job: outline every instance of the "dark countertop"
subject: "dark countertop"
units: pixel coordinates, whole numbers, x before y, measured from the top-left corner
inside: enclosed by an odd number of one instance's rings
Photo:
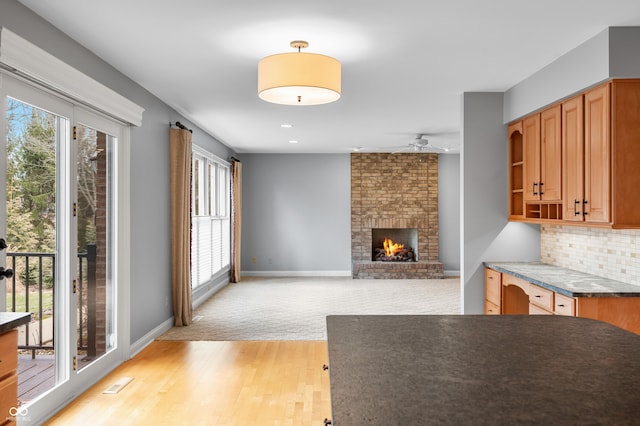
[[[640,404],[640,336],[599,321],[576,317],[519,315],[503,316],[460,315],[438,316],[375,316],[327,316],[327,326],[332,418],[334,426],[383,425],[455,425],[478,424],[497,425],[550,424],[640,424],[639,410]]]
[[[509,274],[556,292],[572,297],[640,297],[640,286],[630,284],[548,264],[537,262],[484,262],[484,265],[497,271]]]
[[[19,326],[30,322],[31,318],[31,313],[0,312],[0,334],[8,331]]]

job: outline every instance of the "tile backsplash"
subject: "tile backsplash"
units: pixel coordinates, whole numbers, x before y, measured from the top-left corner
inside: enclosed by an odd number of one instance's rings
[[[541,225],[541,261],[547,263],[640,286],[640,230],[613,230],[609,229],[551,225]]]

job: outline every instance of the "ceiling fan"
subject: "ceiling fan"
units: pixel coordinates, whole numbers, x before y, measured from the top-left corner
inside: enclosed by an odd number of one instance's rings
[[[413,138],[408,141],[405,145],[377,148],[357,148],[353,151],[376,151],[389,152],[393,154],[397,153],[410,152],[435,153],[440,153],[455,152],[459,143],[457,140],[459,136],[459,132],[439,132],[437,133],[424,133],[412,134]]]
[[[413,152],[441,153],[450,151],[447,147],[434,146],[434,144],[429,142],[429,134],[417,134],[413,140],[409,142],[406,146],[395,151],[392,153],[398,153],[410,151]]]

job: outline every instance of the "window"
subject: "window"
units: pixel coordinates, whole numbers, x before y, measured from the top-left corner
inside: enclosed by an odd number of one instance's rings
[[[192,264],[191,281],[193,289],[210,281],[219,274],[229,270],[230,260],[230,217],[229,213],[230,197],[230,169],[228,163],[194,145],[192,157]]]

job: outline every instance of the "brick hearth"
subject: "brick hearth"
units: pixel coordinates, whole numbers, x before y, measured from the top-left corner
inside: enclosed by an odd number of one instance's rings
[[[418,278],[444,278],[443,264],[439,262],[438,243],[438,155],[430,153],[404,153],[400,154],[378,153],[351,153],[352,262],[352,278],[376,278],[395,279]],[[418,228],[418,262],[372,262],[372,228]]]

